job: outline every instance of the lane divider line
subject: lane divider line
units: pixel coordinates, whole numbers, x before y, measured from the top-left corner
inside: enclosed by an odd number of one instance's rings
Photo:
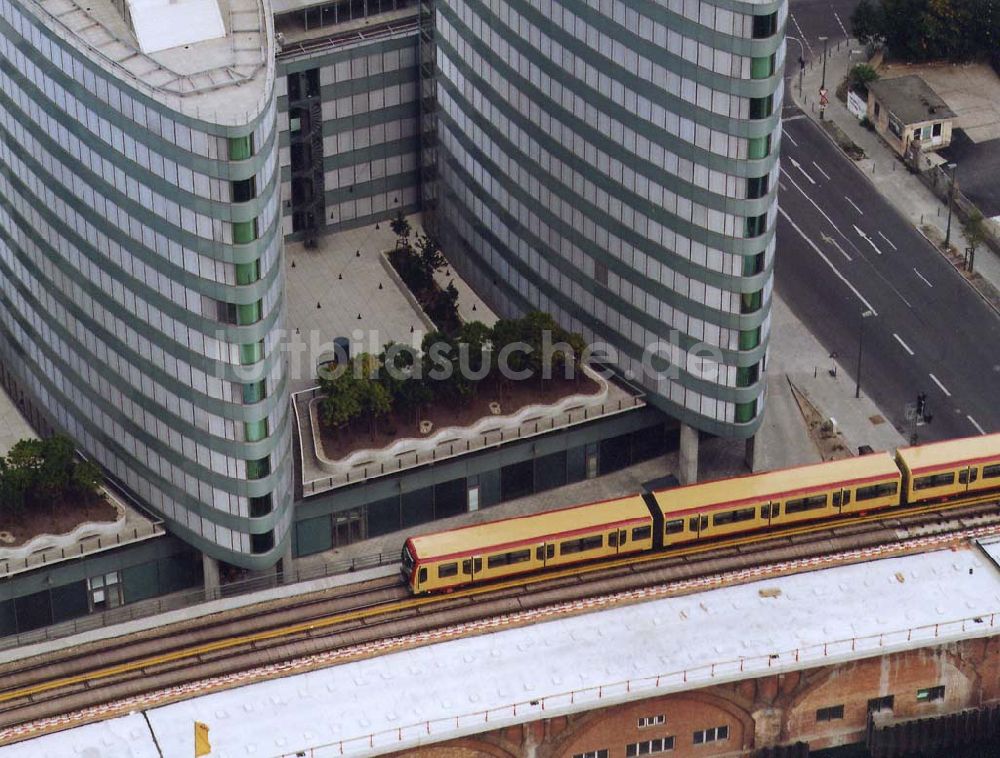
[[[906,352],[911,356],[915,355],[914,351],[906,344],[898,334],[894,333],[893,332],[893,336],[897,342],[901,345]]]
[[[952,394],[941,382],[933,373],[928,374],[932,380],[942,391],[947,397],[951,397]]]

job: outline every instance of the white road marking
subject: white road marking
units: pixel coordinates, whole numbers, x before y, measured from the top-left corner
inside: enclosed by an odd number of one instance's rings
[[[787,117],[782,118],[782,122],[787,122],[799,120],[804,119],[805,115],[801,113],[795,115]],[[791,77],[788,77],[788,80],[791,80]],[[791,108],[796,106],[787,106]],[[793,139],[793,144],[796,144]]]
[[[833,11],[833,14],[838,24],[842,30],[846,38],[850,37],[839,16],[836,11]]]
[[[789,157],[791,164],[800,172],[801,172],[810,183],[814,185],[816,184],[815,180],[810,176],[794,158]]]
[[[781,190],[787,191],[788,189],[786,184],[779,182],[779,186]]]
[[[951,393],[948,390],[933,373],[929,374],[929,375],[932,380],[942,391],[947,397],[951,397]]]
[[[859,214],[864,215],[863,211],[847,196],[845,195],[844,197]]]
[[[806,47],[809,51],[810,58],[813,58],[813,53],[812,48],[807,38],[804,34],[797,20],[794,15],[790,13],[790,16],[799,34],[799,39],[803,41]]]
[[[882,253],[873,240],[862,230],[856,225],[852,225],[855,230],[860,236],[866,240],[877,253],[877,254],[882,255]]]
[[[916,353],[900,338],[898,334],[894,333],[893,332],[893,336],[898,343],[903,347],[910,356],[912,356]]]
[[[848,261],[851,261],[852,259],[843,249],[836,241],[833,237],[821,232],[821,236],[824,241],[825,242],[834,246],[841,252]]]
[[[967,418],[974,427],[978,430],[981,435],[986,435],[985,430],[976,421],[971,415],[967,415]]]
[[[792,143],[794,146],[798,147],[798,144],[791,136],[787,131],[788,130],[783,130],[783,137],[789,139]]]
[[[833,271],[838,278],[846,285],[874,316],[878,315],[877,311],[857,289],[836,267],[833,263],[811,239],[807,237],[800,227],[790,218],[783,208],[779,205],[778,209],[780,213],[798,234],[802,237]]]
[[[932,283],[929,281],[914,267],[913,269],[917,276],[929,287],[933,287]]]
[[[796,182],[786,170],[782,169],[780,170],[791,183],[828,222],[845,240],[849,242],[844,234],[837,227],[832,220],[818,205]],[[845,253],[844,253],[848,260],[852,259]]]
[[[818,170],[819,170],[822,175],[828,180],[832,179],[831,178],[815,161],[812,161],[812,165]]]
[[[886,243],[890,245],[893,249],[894,250],[898,250],[898,248],[880,231],[878,231],[879,236],[881,236]]]

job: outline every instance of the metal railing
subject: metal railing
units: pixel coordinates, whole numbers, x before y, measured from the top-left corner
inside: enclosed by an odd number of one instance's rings
[[[681,691],[750,675],[761,676],[778,669],[796,669],[828,663],[830,658],[844,656],[855,657],[859,654],[878,654],[890,648],[964,634],[971,630],[979,632],[997,628],[998,613],[978,616],[891,632],[842,639],[809,645],[780,652],[714,662],[672,672],[577,689],[459,715],[427,720],[338,741],[281,754],[281,758],[321,758],[368,753],[375,748],[392,750],[401,748],[404,744],[420,744],[444,739],[473,731],[481,731],[585,709],[585,705],[614,704],[653,696],[659,692]]]
[[[200,589],[184,591],[132,603],[45,627],[0,638],[0,651],[52,640],[195,606],[212,601],[246,595],[262,591],[383,566],[399,564],[399,553],[379,554],[326,562],[278,575],[274,574],[254,577],[226,584],[211,590]]]

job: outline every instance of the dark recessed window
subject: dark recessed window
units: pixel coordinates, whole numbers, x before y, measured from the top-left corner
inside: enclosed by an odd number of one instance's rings
[[[250,179],[235,181],[231,182],[232,190],[232,201],[235,203],[247,202],[255,198],[256,194],[255,181],[255,177],[248,178]]]
[[[752,33],[754,39],[761,39],[773,36],[777,30],[777,12],[769,14],[761,15],[755,15],[753,18],[753,24]]]
[[[837,705],[824,708],[821,708],[816,711],[816,722],[824,722],[843,719],[844,715],[844,705]]]
[[[273,549],[275,543],[273,530],[262,534],[251,534],[251,550],[253,554],[259,554],[266,553]]]
[[[273,503],[272,496],[269,492],[269,494],[262,496],[250,498],[249,502],[250,508],[250,515],[253,519],[268,515],[273,510]]]

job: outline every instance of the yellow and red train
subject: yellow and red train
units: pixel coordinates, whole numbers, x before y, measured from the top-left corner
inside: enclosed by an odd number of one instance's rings
[[[905,506],[933,505],[1000,494],[1000,433],[899,449],[894,457],[885,452],[853,458],[680,487],[454,529],[407,539],[402,550],[402,575],[413,593],[440,591],[551,568],[671,547],[680,544]]]

